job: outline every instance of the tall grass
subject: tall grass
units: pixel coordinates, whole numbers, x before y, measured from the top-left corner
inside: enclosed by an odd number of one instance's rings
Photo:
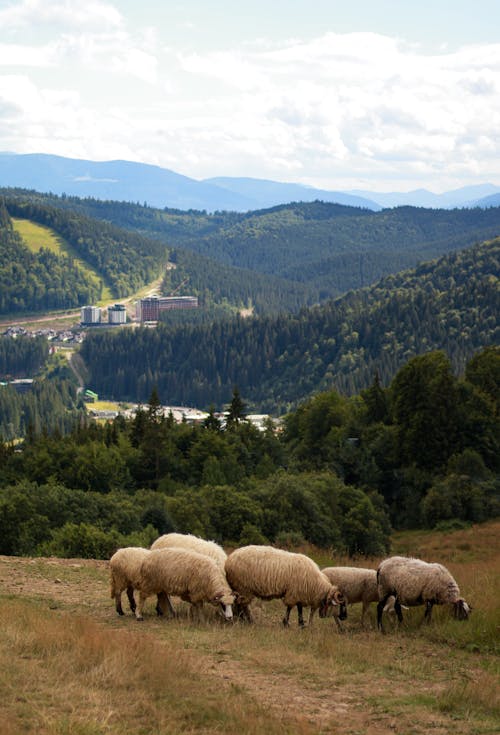
[[[2,629],[0,648],[2,660],[11,662],[0,670],[0,732],[4,735],[32,731],[49,735],[113,733],[171,735],[185,732],[271,734],[309,735],[313,731],[306,722],[289,722],[285,712],[282,718],[266,712],[260,705],[228,682],[226,687],[199,667],[196,654],[185,650],[170,640],[167,645],[148,633],[137,629],[115,630],[106,629],[89,619],[64,614],[55,616],[25,601],[9,600],[1,603]]]

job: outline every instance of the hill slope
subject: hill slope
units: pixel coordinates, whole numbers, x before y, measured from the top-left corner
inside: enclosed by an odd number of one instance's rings
[[[182,249],[185,255],[182,259],[187,272],[179,279],[166,286],[173,289],[189,274],[191,284],[197,283],[199,297],[216,292],[236,306],[247,303],[252,285],[256,284],[255,294],[250,296],[260,314],[278,309],[295,310],[301,305],[311,305],[373,283],[386,275],[415,266],[419,263],[496,236],[500,233],[500,208],[461,210],[429,210],[406,207],[374,213],[369,210],[322,202],[294,204],[242,214],[223,212],[211,215],[204,212],[155,209],[141,205],[46,195],[33,192],[4,190],[9,199],[27,200],[101,220],[158,240],[168,248]],[[274,294],[284,294],[277,302],[257,274],[280,278],[272,287]],[[189,266],[189,252],[195,252],[213,261],[209,268],[199,268],[200,260],[194,258]],[[225,265],[223,277],[215,278],[216,263]]]
[[[160,328],[156,331],[140,330],[132,334],[90,335],[83,345],[81,353],[90,372],[92,385],[102,394],[118,399],[147,401],[154,384],[165,402],[203,406],[227,403],[235,383],[246,398],[262,410],[283,412],[314,392],[332,387],[350,395],[371,384],[376,370],[386,383],[411,356],[435,349],[445,349],[458,371],[478,348],[499,342],[498,314],[500,310],[498,279],[500,271],[500,238],[422,265],[415,270],[388,277],[369,289],[350,293],[321,307],[302,311],[297,316],[285,315],[245,320],[238,319],[202,327]]]

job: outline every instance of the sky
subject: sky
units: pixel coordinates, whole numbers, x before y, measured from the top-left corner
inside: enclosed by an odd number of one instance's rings
[[[247,0],[0,0],[0,152],[45,153],[101,161],[121,159],[153,164],[196,179],[223,176],[252,177],[299,183],[330,190],[407,191],[423,187],[436,192],[487,182],[500,186],[500,0]]]

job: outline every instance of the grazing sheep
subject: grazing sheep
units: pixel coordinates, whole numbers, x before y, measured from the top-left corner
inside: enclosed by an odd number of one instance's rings
[[[371,602],[379,602],[377,579],[377,574],[376,570],[363,568],[351,567],[327,567],[321,570],[326,575],[330,582],[338,587],[346,599],[347,604],[362,603],[361,625],[363,625],[365,614]],[[395,614],[395,598],[390,596],[385,605],[383,612],[387,612],[390,614]],[[336,617],[335,620],[340,629],[340,623]]]
[[[395,597],[395,610],[400,624],[403,619],[400,605],[415,606],[425,604],[424,620],[430,622],[433,604],[448,604],[452,605],[454,617],[460,620],[467,619],[471,609],[467,603],[460,595],[459,587],[450,573],[443,565],[436,563],[428,563],[418,559],[395,556],[383,561],[378,567],[377,574],[379,601],[377,608],[377,626],[382,630],[382,614],[384,606],[391,595]]]
[[[199,553],[204,554],[214,559],[223,570],[227,555],[223,548],[213,541],[208,541],[191,534],[169,533],[159,537],[151,546],[151,550],[170,547],[181,548],[186,548]]]
[[[299,626],[304,627],[302,612],[303,606],[310,607],[309,624],[311,624],[315,610],[319,608],[321,616],[325,614],[329,606],[340,606],[340,619],[345,619],[345,601],[337,587],[333,586],[321,572],[316,563],[305,555],[278,549],[268,546],[251,545],[237,549],[228,556],[225,567],[228,582],[237,595],[236,602],[241,611],[241,615],[249,622],[253,621],[248,607],[254,596],[264,600],[282,599],[287,608],[283,624],[288,627],[291,609],[297,605]]]
[[[234,595],[227,582],[224,572],[212,558],[187,549],[177,548],[152,549],[141,565],[137,586],[140,593],[136,613],[137,620],[143,620],[143,607],[146,599],[153,594],[159,595],[159,603],[161,607],[170,594],[178,596],[183,600],[191,603],[191,611],[198,613],[204,601],[221,608],[226,620],[232,620],[232,605],[234,601]]]
[[[109,563],[110,569],[111,597],[115,599],[115,605],[117,613],[122,616],[124,614],[121,601],[122,592],[126,590],[131,611],[134,613],[136,609],[136,605],[134,597],[134,591],[137,587],[137,582],[140,572],[141,565],[145,558],[149,555],[150,550],[140,547],[127,547],[118,550],[111,558]],[[165,601],[165,603],[173,616],[174,613],[168,597]]]

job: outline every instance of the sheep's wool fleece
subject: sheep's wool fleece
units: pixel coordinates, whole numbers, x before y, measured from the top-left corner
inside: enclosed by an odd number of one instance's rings
[[[332,586],[320,570],[316,563],[305,555],[286,551],[267,546],[250,545],[236,550],[227,557],[225,569],[228,581],[233,590],[242,598],[248,602],[254,597],[264,599],[283,598],[284,604],[292,606],[298,602],[314,608],[318,607],[331,590]]]
[[[161,536],[151,545],[151,550],[170,547],[181,548],[186,548],[213,558],[223,569],[227,555],[223,548],[213,541],[206,540],[191,534],[184,534],[172,532]]]
[[[417,559],[402,557],[392,557],[381,562],[378,572],[379,594],[381,599],[387,594],[396,594],[400,603],[412,606],[421,604],[426,601],[434,601],[438,604],[456,603],[460,596],[459,587],[449,571],[442,565],[438,563],[430,563]]]
[[[231,604],[234,597],[225,577],[224,573],[214,560],[207,556],[187,549],[175,548],[164,548],[150,551],[149,555],[143,562],[138,586],[142,593],[149,595],[163,592],[169,595],[176,595],[187,601],[195,603],[206,601],[212,601],[216,596],[223,595],[222,599],[227,604]]]
[[[353,567],[329,567],[321,569],[332,584],[337,585],[346,598],[349,603],[354,603],[363,601],[370,602],[378,601],[378,590],[376,570]]]
[[[136,587],[140,574],[141,565],[145,559],[150,554],[150,550],[140,547],[125,547],[117,551],[111,558],[109,563],[111,575],[112,596],[121,592],[129,586]]]

